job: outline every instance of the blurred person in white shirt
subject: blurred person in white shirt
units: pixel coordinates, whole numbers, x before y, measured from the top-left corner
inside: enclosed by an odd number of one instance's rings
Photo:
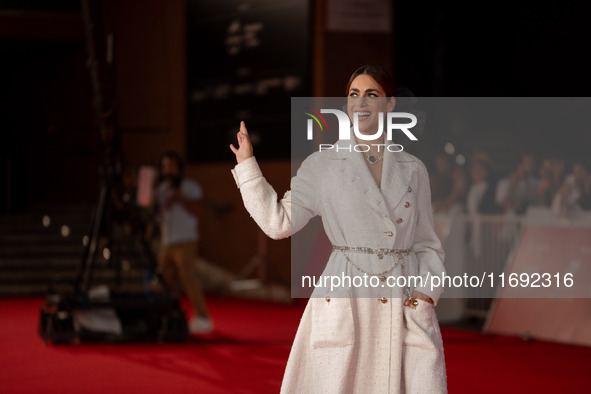
[[[197,277],[195,265],[199,235],[198,230],[198,216],[202,211],[202,207],[199,201],[204,197],[201,187],[194,181],[183,176],[184,162],[180,155],[175,152],[166,152],[161,159],[161,182],[158,190],[159,212],[161,232],[161,247],[158,259],[159,267],[161,273],[168,286],[174,289],[180,281],[195,311],[195,315],[189,322],[189,331],[194,334],[208,333],[213,331],[213,324],[205,303],[202,287]]]

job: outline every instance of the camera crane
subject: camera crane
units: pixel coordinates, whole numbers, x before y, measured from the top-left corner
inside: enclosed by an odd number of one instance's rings
[[[39,327],[39,333],[45,342],[72,343],[87,339],[112,340],[116,341],[135,340],[182,341],[188,338],[187,322],[177,295],[168,288],[156,270],[157,264],[154,254],[145,235],[146,223],[139,208],[131,198],[123,199],[119,192],[122,188],[123,154],[119,133],[115,123],[116,102],[113,54],[114,34],[110,31],[105,9],[100,0],[81,0],[82,15],[84,21],[86,45],[88,54],[87,64],[91,79],[93,98],[92,102],[95,121],[99,134],[101,153],[100,173],[101,185],[97,203],[73,288],[71,292],[61,294],[49,288],[46,303],[41,307]],[[93,273],[101,256],[102,244],[110,250],[115,240],[113,214],[118,213],[123,223],[130,231],[132,244],[139,246],[140,253],[147,262],[145,268],[149,273],[148,277],[158,277],[165,291],[109,291],[101,297],[92,297]],[[75,322],[77,314],[106,309],[114,311],[121,322],[122,334],[118,335],[82,332]],[[96,53],[106,53],[105,59],[98,57]],[[117,257],[113,254],[103,258]]]

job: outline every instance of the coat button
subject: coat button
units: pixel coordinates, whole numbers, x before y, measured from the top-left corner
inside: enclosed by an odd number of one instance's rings
[[[380,298],[378,299],[381,303],[386,304],[388,302],[387,298]]]
[[[402,220],[404,219],[400,218],[396,220],[396,223],[401,223],[404,221]]]
[[[393,233],[394,232],[389,231],[385,232],[386,235],[390,237],[394,236],[393,235]]]
[[[408,201],[404,203],[404,207],[407,208],[410,206],[410,201],[409,203]]]
[[[412,188],[409,186],[407,190],[407,192],[412,192]]]

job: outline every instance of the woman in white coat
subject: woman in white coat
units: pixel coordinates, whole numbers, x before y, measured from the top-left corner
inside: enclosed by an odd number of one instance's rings
[[[267,235],[275,239],[285,238],[299,230],[314,216],[320,215],[327,235],[334,247],[323,275],[378,277],[372,283],[393,283],[389,279],[405,276],[425,279],[403,287],[380,286],[379,294],[352,288],[316,289],[306,307],[291,350],[281,389],[282,393],[444,393],[447,389],[442,339],[434,310],[442,291],[441,287],[432,287],[428,278],[444,274],[442,246],[434,231],[428,175],[425,167],[419,159],[405,152],[378,151],[380,141],[356,141],[371,146],[371,151],[358,152],[341,149],[313,153],[303,163],[291,183],[291,189],[278,201],[277,194],[264,178],[256,161],[245,124],[241,122],[238,137],[239,148],[230,145],[238,163],[232,172],[248,212]],[[378,113],[392,111],[396,104],[391,77],[381,67],[363,66],[354,72],[347,86],[347,109],[351,120],[357,112],[360,133],[374,135],[378,125]],[[335,144],[343,148],[352,142],[347,140],[340,140]]]

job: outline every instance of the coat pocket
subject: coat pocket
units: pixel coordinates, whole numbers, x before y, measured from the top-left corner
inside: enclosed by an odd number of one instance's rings
[[[422,300],[418,300],[419,304],[415,309],[404,307],[405,330],[404,345],[428,350],[437,351],[442,347],[442,341],[438,323],[433,305],[428,302]]]
[[[314,348],[325,348],[351,346],[354,342],[355,336],[354,322],[351,301],[350,291],[347,289],[329,293],[326,298],[311,298],[312,308],[311,347]]]

